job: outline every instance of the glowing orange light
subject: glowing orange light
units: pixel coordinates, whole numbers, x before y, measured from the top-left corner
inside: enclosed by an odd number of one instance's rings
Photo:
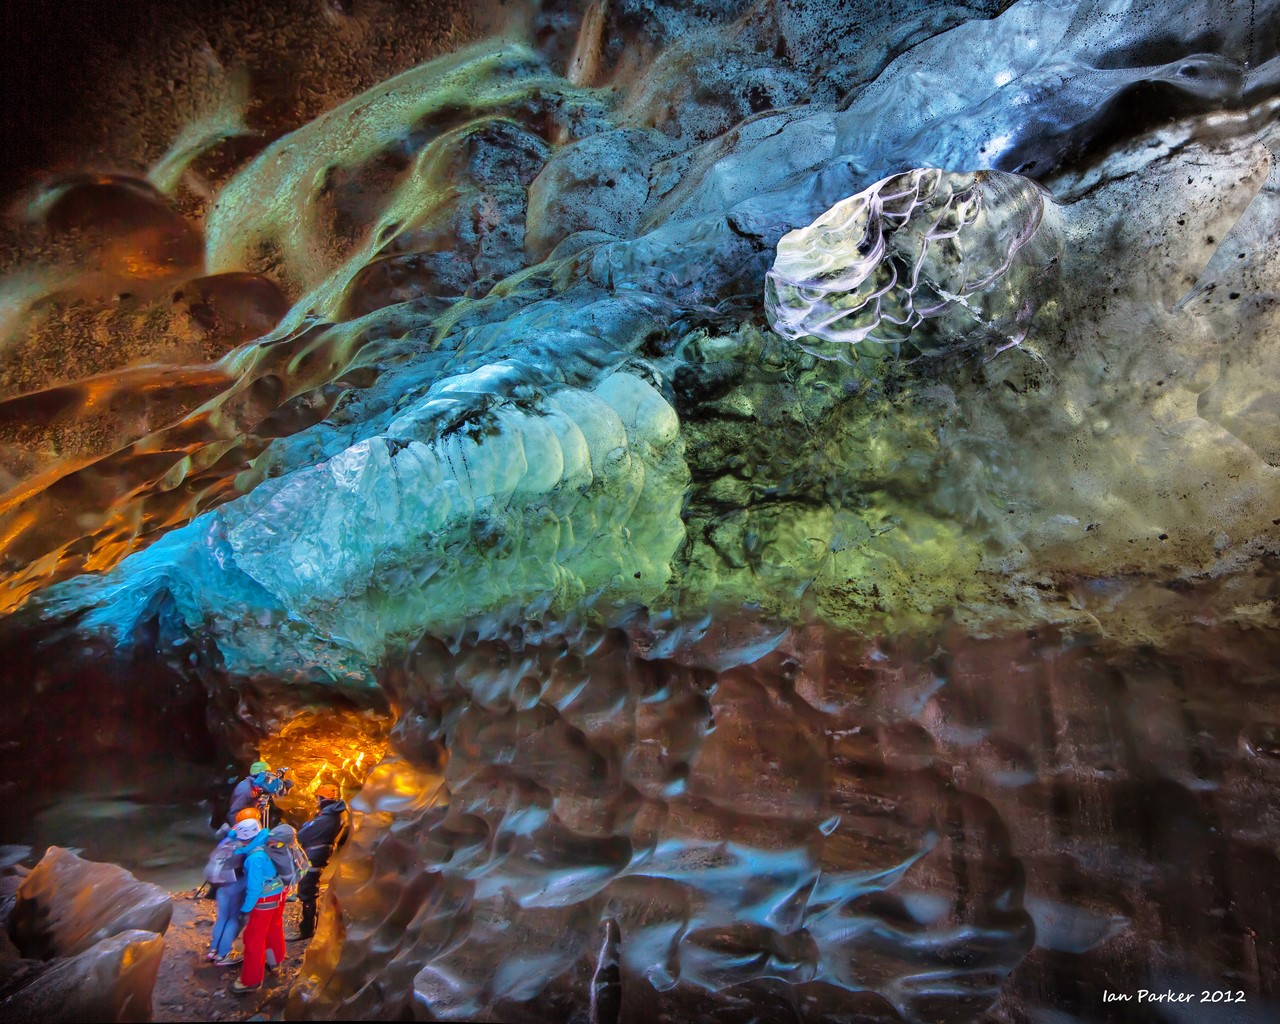
[[[303,710],[287,721],[259,746],[259,756],[275,767],[289,766],[295,786],[289,793],[276,799],[275,803],[290,821],[304,821],[315,812],[315,794],[322,785],[335,785],[344,797],[361,788],[370,770],[382,759],[392,719],[377,712],[326,708]]]

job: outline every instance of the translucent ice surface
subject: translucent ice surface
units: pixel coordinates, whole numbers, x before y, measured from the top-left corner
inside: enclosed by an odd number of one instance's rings
[[[984,336],[992,335],[998,352],[1021,341],[1038,304],[1051,294],[1047,281],[1061,253],[1061,239],[1051,198],[1034,181],[994,171],[960,175],[927,168],[891,177],[837,204],[807,227],[788,233],[778,242],[778,254],[766,278],[765,310],[776,333],[794,340],[810,337],[853,346],[865,340],[889,345],[909,340],[919,351],[945,350],[946,340],[935,340],[938,328],[922,329],[925,322],[955,311],[965,321],[945,332],[953,344],[978,344]]]

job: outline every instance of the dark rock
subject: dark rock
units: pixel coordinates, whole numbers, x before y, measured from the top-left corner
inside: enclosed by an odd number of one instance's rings
[[[61,960],[38,975],[34,980],[0,1002],[0,1021],[97,1022],[140,1022],[152,1020],[151,996],[163,953],[163,937],[155,932],[129,929],[101,940],[76,956]]]

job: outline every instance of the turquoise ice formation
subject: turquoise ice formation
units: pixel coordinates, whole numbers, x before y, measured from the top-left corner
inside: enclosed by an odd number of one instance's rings
[[[1249,71],[1236,60],[1248,28],[1232,20],[1220,52],[1103,68],[1090,18],[1140,53],[1147,15],[1029,1],[924,38],[849,85],[845,101],[762,112],[723,134],[666,136],[648,103],[668,61],[704,59],[681,47],[660,51],[631,105],[559,78],[540,54],[515,44],[471,49],[401,75],[270,146],[224,189],[208,220],[208,265],[218,270],[268,261],[302,297],[275,333],[226,357],[242,379],[210,419],[226,437],[245,430],[262,384],[307,403],[318,381],[342,398],[322,422],[274,441],[235,482],[240,495],[106,573],[39,598],[50,610],[94,606],[88,620],[126,637],[156,588],[171,589],[188,629],[211,628],[229,664],[270,666],[292,657],[253,623],[284,621],[314,667],[336,661],[363,678],[383,655],[423,636],[496,635],[527,622],[620,622],[637,611],[682,621],[721,607],[749,607],[785,622],[815,614],[845,628],[911,628],[955,614],[976,628],[1099,619],[1070,581],[1097,579],[1128,594],[1126,615],[1098,620],[1127,639],[1174,628],[1150,574],[1226,580],[1221,615],[1252,622],[1268,607],[1246,569],[1269,535],[1277,481],[1269,436],[1263,347],[1276,314],[1260,303],[1223,320],[1217,303],[1267,260],[1250,217],[1269,203],[1274,128],[1267,125],[1274,61]],[[1140,83],[1178,98],[1180,119],[1082,160],[1090,141]],[[1229,335],[1254,373],[1218,355]],[[229,444],[221,439],[184,465],[209,465]]]

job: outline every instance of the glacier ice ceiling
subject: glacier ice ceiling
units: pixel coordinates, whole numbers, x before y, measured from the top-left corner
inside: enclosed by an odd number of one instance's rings
[[[143,748],[206,764],[308,741],[342,748],[356,816],[288,1013],[303,1018],[625,1022],[1265,1021],[1280,1011],[1280,4],[1239,0],[1040,0],[850,4],[786,0],[527,0],[462,12],[334,0],[237,40],[210,30],[199,74],[145,101],[180,114],[124,119],[111,160],[49,170],[14,198],[0,291],[0,645],[11,668],[0,756],[8,793],[74,788],[74,771],[31,767],[41,745],[92,752],[125,776]],[[1232,1005],[1156,1006],[1103,1000],[1138,990],[1243,994]],[[287,42],[325,59],[268,74]]]

